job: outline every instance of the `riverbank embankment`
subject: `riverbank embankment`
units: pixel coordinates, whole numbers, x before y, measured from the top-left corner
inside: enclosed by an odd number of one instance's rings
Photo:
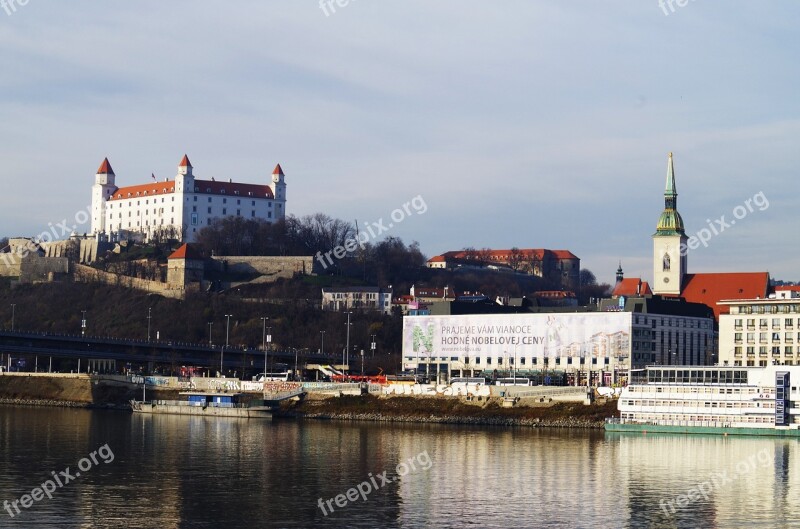
[[[602,428],[607,417],[618,416],[616,400],[602,400],[589,405],[563,402],[526,406],[503,407],[501,399],[486,398],[479,402],[454,397],[396,396],[380,396],[364,395],[305,400],[284,403],[277,416],[314,420],[337,420],[412,423],[426,423],[542,427]]]
[[[54,406],[78,408],[90,408],[130,410],[129,400],[142,397],[141,385],[132,384],[120,377],[71,373],[54,374],[38,373],[0,374],[0,404],[38,406]],[[176,398],[177,392],[172,391],[154,390],[153,398],[165,399]]]

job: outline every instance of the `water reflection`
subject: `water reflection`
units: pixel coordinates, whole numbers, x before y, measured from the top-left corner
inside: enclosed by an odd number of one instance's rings
[[[262,528],[275,527],[635,527],[791,527],[796,524],[791,507],[800,504],[795,441],[751,438],[606,434],[602,432],[343,423],[210,419],[199,417],[146,416],[78,410],[0,407],[0,500],[13,501],[48,479],[51,471],[63,470],[107,442],[116,457],[111,464],[102,463],[14,518],[0,510],[0,527]],[[366,495],[337,506],[334,498],[382,473],[394,477],[399,463],[417,462],[417,469]],[[713,490],[682,505],[677,500],[706,483],[713,483]],[[334,512],[324,516],[318,502],[331,500]],[[430,469],[421,464],[423,452],[430,456]]]

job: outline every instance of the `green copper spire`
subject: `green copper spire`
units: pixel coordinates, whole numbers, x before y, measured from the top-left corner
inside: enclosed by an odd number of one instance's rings
[[[673,161],[673,155],[671,151],[668,156],[668,162],[665,192],[665,196],[668,195],[677,196],[674,172]]]
[[[683,221],[677,210],[677,197],[672,152],[669,152],[665,191],[664,195],[665,199],[665,207],[659,219],[655,236],[664,236],[685,235]]]

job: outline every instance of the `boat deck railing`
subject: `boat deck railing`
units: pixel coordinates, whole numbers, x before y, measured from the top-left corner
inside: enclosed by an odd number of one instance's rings
[[[608,418],[604,421],[608,424],[625,424],[645,426],[666,426],[689,427],[729,428],[734,426],[734,422],[706,421],[685,421],[663,420],[653,420],[643,421],[634,419]],[[759,428],[775,428],[774,423],[755,423],[744,425],[736,422],[736,427]]]
[[[203,407],[226,408],[234,408],[245,409],[251,407],[245,403],[204,402],[177,401],[165,400],[156,400],[154,401],[146,402],[140,404],[149,404],[158,406],[175,407]]]

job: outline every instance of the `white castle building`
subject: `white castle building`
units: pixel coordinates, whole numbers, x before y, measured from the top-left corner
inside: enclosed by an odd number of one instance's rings
[[[233,216],[274,222],[285,217],[286,189],[283,172],[279,164],[275,167],[269,185],[236,183],[231,179],[227,181],[196,179],[189,159],[185,154],[178,167],[178,172],[173,180],[156,181],[153,175],[153,182],[121,188],[116,186],[116,176],[107,158],[102,163],[97,172],[92,190],[92,205],[91,234],[111,240],[139,237],[148,240],[156,236],[166,236],[186,242],[193,242],[202,228],[210,225],[214,219]]]

